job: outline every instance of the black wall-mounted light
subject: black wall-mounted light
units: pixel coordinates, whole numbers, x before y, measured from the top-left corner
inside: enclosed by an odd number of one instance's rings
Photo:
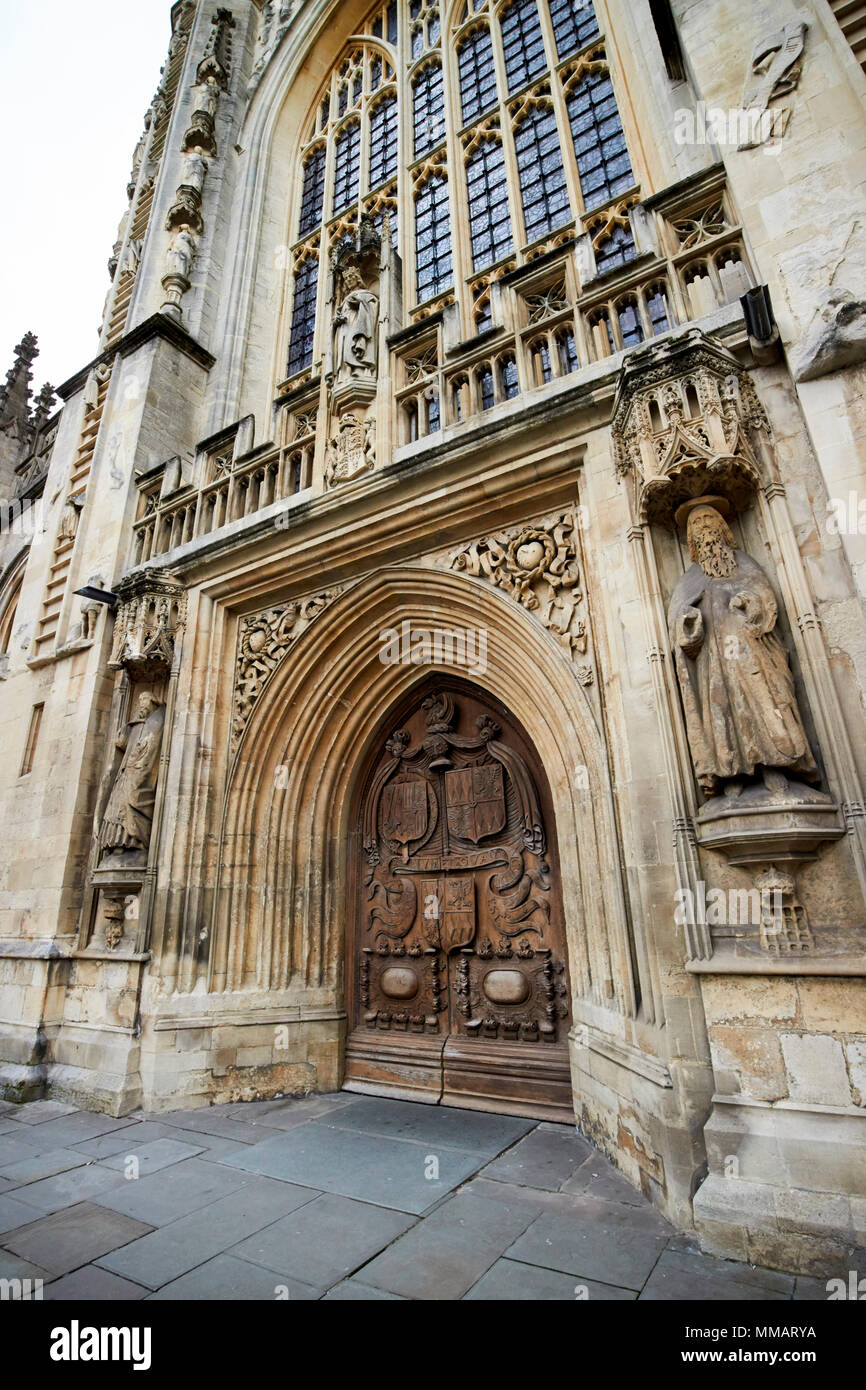
[[[116,608],[120,601],[120,597],[116,594],[89,585],[75,591],[75,595],[83,598],[103,604],[112,611]]]

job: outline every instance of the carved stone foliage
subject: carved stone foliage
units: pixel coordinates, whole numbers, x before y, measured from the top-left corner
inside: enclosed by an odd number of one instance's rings
[[[184,627],[186,612],[186,596],[181,584],[170,575],[152,572],[133,576],[128,580],[123,580],[117,585],[121,601],[115,617],[113,646],[109,664],[114,669],[125,669],[133,680],[153,680],[165,677],[173,667],[176,639]]]
[[[574,660],[585,656],[588,648],[588,634],[584,594],[580,587],[580,564],[577,522],[573,512],[567,511],[479,539],[451,554],[447,561],[450,568],[488,581],[508,594],[536,617]],[[578,673],[583,684],[591,684],[592,667],[582,662]]]
[[[763,143],[770,133],[777,135],[783,134],[790,115],[789,109],[771,123],[758,120],[767,110],[771,102],[794,91],[800,80],[807,27],[804,22],[793,21],[779,31],[765,35],[755,45],[742,96],[742,109],[755,115],[754,129],[747,140],[740,145],[741,149],[753,148]]]
[[[750,378],[730,353],[696,329],[670,342],[650,345],[629,355],[619,383],[612,424],[615,463],[620,477],[632,477],[638,519],[671,523],[676,509],[689,499],[706,494],[724,494],[737,510],[750,504],[761,479],[751,438],[757,431],[770,432],[767,418]]]
[[[272,675],[305,630],[342,592],[342,586],[335,586],[318,594],[246,617],[241,621],[237,652],[231,735],[231,752],[236,751],[257,701]]]

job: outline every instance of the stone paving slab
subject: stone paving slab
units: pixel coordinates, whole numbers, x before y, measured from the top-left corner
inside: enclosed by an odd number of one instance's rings
[[[734,1262],[714,1261],[710,1257],[689,1255],[667,1250],[662,1252],[641,1293],[641,1300],[652,1301],[692,1300],[703,1301],[778,1301],[789,1300],[793,1291],[794,1277],[787,1278],[787,1288],[783,1283],[787,1276],[776,1275],[779,1286],[771,1287],[764,1281],[747,1278],[750,1267],[744,1265],[742,1277],[737,1276],[737,1266]]]
[[[572,1276],[548,1269],[521,1263],[504,1258],[497,1261],[465,1296],[465,1301],[635,1301],[638,1296],[635,1291],[587,1280],[577,1280]]]
[[[17,1105],[4,1103],[3,1112],[4,1118],[13,1118],[24,1125],[38,1125],[52,1119],[75,1113],[75,1107],[57,1101],[50,1100],[46,1101],[37,1101],[24,1105]]]
[[[11,1280],[15,1279],[26,1280],[41,1279],[45,1285],[55,1277],[50,1271],[20,1257],[6,1249],[0,1249],[0,1279]]]
[[[552,1191],[558,1191],[586,1161],[594,1151],[587,1141],[581,1139],[568,1127],[543,1123],[535,1128],[505,1153],[481,1170],[482,1178]]]
[[[10,1168],[17,1164],[34,1157],[40,1149],[29,1142],[27,1133],[20,1135],[16,1134],[0,1136],[0,1176],[6,1176]],[[54,1147],[60,1147],[59,1143]]]
[[[95,1112],[78,1111],[58,1117],[52,1117],[37,1125],[27,1136],[28,1142],[37,1143],[43,1147],[71,1147],[80,1142],[133,1125],[135,1121],[129,1118],[114,1118]]]
[[[223,1162],[248,1171],[415,1214],[426,1211],[478,1168],[480,1160],[478,1154],[443,1148],[431,1155],[429,1145],[341,1129],[317,1120],[309,1124],[274,1136],[235,1158],[225,1158]],[[438,1177],[427,1178],[431,1156],[438,1165]]]
[[[79,1205],[45,1217],[15,1232],[3,1242],[13,1253],[57,1275],[65,1274],[89,1263],[113,1249],[147,1233],[150,1228],[143,1223],[93,1204],[85,1202]]]
[[[328,1120],[329,1125],[393,1139],[412,1140],[430,1146],[435,1145],[492,1156],[499,1153],[535,1128],[534,1122],[507,1116],[454,1108],[364,1096],[343,1107]]]
[[[101,1195],[100,1204],[147,1223],[150,1227],[159,1227],[170,1223],[242,1186],[245,1180],[242,1172],[197,1158],[189,1158],[161,1172],[131,1182],[120,1177],[120,1185]]]
[[[51,1282],[44,1291],[45,1301],[103,1302],[126,1301],[139,1301],[145,1298],[149,1292],[147,1288],[117,1276],[95,1265],[88,1265]]]
[[[264,1227],[269,1227],[296,1209],[314,1201],[319,1195],[316,1191],[264,1178],[248,1180],[245,1186],[99,1259],[99,1266],[154,1290],[179,1278]]]
[[[101,1161],[100,1166],[126,1172],[129,1168],[131,1159],[138,1165],[137,1172],[140,1177],[162,1170],[186,1159],[194,1157],[204,1152],[200,1145],[180,1141],[175,1139],[166,1138],[153,1141],[136,1147],[132,1150],[118,1153]]]
[[[89,1160],[87,1156],[70,1149],[59,1148],[35,1152],[30,1156],[4,1169],[4,1177],[14,1184],[21,1185],[39,1181],[87,1164]]]
[[[168,1125],[145,1121],[140,1121],[129,1127],[77,1143],[73,1146],[75,1151],[95,1160],[106,1159],[120,1153],[128,1152],[160,1139],[174,1139],[184,1142],[193,1142],[202,1150],[205,1146],[203,1139],[197,1136],[193,1139],[186,1133]]]
[[[621,1173],[617,1172],[603,1156],[594,1152],[561,1187],[563,1192],[589,1196],[598,1200],[619,1202],[638,1207],[646,1206],[646,1198]]]
[[[426,1219],[414,1227],[363,1269],[363,1281],[379,1288],[416,1299],[433,1300],[460,1300],[532,1220],[531,1212],[525,1208],[512,1207],[469,1194],[461,1194],[452,1198]]]
[[[413,1218],[398,1212],[326,1193],[233,1247],[229,1253],[310,1285],[327,1288],[337,1283],[371,1259],[413,1225]]]
[[[328,1291],[323,1297],[323,1301],[408,1301],[399,1295],[367,1285],[355,1278],[345,1280]]]
[[[11,1196],[0,1196],[0,1235],[4,1235],[34,1221],[35,1215],[33,1208]]]
[[[616,1224],[605,1219],[606,1214],[597,1210],[593,1216],[582,1219],[575,1213],[544,1213],[505,1252],[511,1258],[604,1283],[641,1291],[667,1242],[667,1234],[637,1229],[628,1224]]]
[[[97,1198],[101,1199],[125,1181],[122,1174],[95,1164],[87,1164],[82,1168],[76,1168],[45,1179],[15,1188],[15,1198],[33,1209],[33,1220],[39,1214],[51,1214],[76,1205],[83,1201]]]
[[[283,1289],[282,1297],[290,1301],[315,1301],[321,1297],[322,1291],[293,1280],[284,1279],[270,1271],[223,1253],[153,1294],[147,1295],[149,1300],[231,1301],[244,1300],[262,1300],[275,1301]]]

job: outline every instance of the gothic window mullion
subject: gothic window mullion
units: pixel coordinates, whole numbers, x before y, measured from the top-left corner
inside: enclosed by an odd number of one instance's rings
[[[449,200],[452,235],[452,273],[454,286],[463,286],[471,273],[472,264],[469,235],[469,214],[465,181],[463,147],[458,133],[463,126],[459,69],[456,46],[448,41],[443,32],[442,47],[442,61],[447,168],[455,173],[449,180]],[[475,335],[471,297],[462,292],[456,295],[464,337]]]

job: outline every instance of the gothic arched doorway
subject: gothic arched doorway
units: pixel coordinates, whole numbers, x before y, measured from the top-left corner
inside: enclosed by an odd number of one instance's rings
[[[398,707],[376,743],[362,784],[353,822],[349,884],[352,901],[348,980],[349,1031],[345,1084],[348,1089],[566,1121],[574,1120],[567,1043],[570,1010],[558,852],[549,792],[543,769],[525,733],[501,703],[468,683],[442,678]]]

